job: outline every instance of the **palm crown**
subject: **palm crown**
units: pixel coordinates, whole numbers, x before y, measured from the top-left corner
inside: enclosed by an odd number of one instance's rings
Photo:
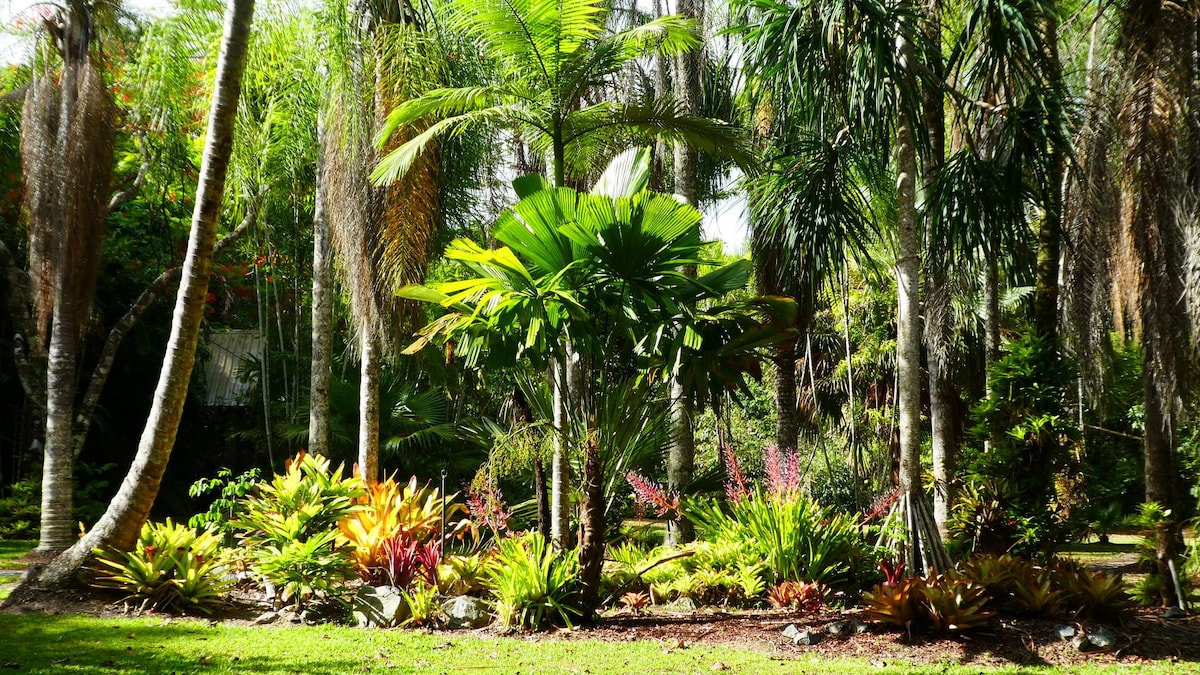
[[[614,77],[635,58],[655,53],[673,55],[698,46],[695,22],[678,16],[661,17],[618,33],[605,30],[606,12],[603,0],[457,0],[451,26],[474,37],[484,51],[498,64],[491,81],[479,86],[435,89],[399,105],[389,115],[376,140],[381,147],[398,128],[416,125],[424,129],[383,158],[371,178],[378,183],[390,183],[403,175],[430,140],[480,124],[516,128],[533,147],[551,156],[555,186],[563,186],[569,168],[589,166],[605,140],[617,133],[638,133],[686,142],[700,148],[723,152],[748,166],[746,146],[734,128],[717,120],[678,114],[672,100],[662,99],[639,104],[610,101],[588,105],[592,92],[615,85]]]

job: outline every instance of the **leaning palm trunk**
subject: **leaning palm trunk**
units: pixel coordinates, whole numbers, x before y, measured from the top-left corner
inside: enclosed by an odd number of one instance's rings
[[[62,585],[72,583],[95,548],[108,546],[128,550],[132,548],[154,501],[176,437],[194,361],[211,269],[211,260],[224,190],[225,175],[231,151],[235,116],[254,6],[253,0],[231,0],[225,16],[224,35],[218,64],[208,128],[182,281],[177,298],[166,354],[147,423],[139,443],[138,452],[118,492],[95,527],[48,566],[39,579],[46,585]]]

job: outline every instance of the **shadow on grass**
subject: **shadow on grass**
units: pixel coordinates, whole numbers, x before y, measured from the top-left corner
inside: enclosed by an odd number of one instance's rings
[[[0,615],[0,666],[27,673],[98,672],[149,673],[230,672],[243,673],[343,673],[359,671],[379,654],[376,640],[363,639],[361,649],[321,649],[320,635],[286,629],[264,628],[237,633],[226,627],[195,620],[146,621],[110,620],[70,616]]]

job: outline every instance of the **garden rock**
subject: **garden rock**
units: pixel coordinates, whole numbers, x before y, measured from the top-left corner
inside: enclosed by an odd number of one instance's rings
[[[252,621],[253,625],[265,625],[273,622],[279,617],[279,613],[273,610],[265,612],[257,617]]]
[[[1109,650],[1115,647],[1117,640],[1117,635],[1106,627],[1100,627],[1088,634],[1088,638],[1099,650]]]
[[[1175,607],[1171,607],[1166,610],[1162,616],[1165,619],[1172,619],[1170,620],[1189,618],[1189,613],[1185,610],[1177,606]]]
[[[799,645],[814,645],[818,640],[818,636],[810,631],[798,629],[794,624],[789,624],[782,632],[783,636],[792,640],[793,643]]]
[[[852,634],[863,634],[869,631],[869,626],[865,622],[855,619],[850,622],[850,629]]]
[[[1065,625],[1056,625],[1054,628],[1055,634],[1062,640],[1068,640],[1076,636],[1076,630],[1074,626],[1063,624]]]
[[[842,621],[837,621],[830,624],[826,627],[826,632],[832,635],[842,635],[846,630],[846,622]]]
[[[396,626],[408,618],[409,609],[401,590],[393,586],[381,586],[377,587],[363,586],[359,590],[354,599],[352,606],[352,612],[356,626],[387,628]]]
[[[480,628],[487,625],[491,622],[491,617],[483,600],[473,597],[464,595],[450,599],[443,603],[441,607],[442,613],[445,618],[447,628]]]

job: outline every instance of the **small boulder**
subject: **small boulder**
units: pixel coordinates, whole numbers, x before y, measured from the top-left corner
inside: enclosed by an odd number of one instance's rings
[[[858,619],[855,619],[850,622],[850,631],[854,634],[862,634],[868,632],[869,628],[868,624]]]
[[[279,618],[279,612],[271,610],[261,614],[252,621],[253,625],[263,625],[271,623],[275,621]]]
[[[363,627],[387,628],[396,626],[409,617],[409,608],[400,589],[393,586],[362,586],[352,602],[352,613],[356,626]]]
[[[1115,648],[1118,638],[1116,634],[1111,630],[1105,627],[1100,627],[1089,633],[1088,638],[1099,650],[1110,650]]]
[[[826,632],[833,636],[841,635],[846,632],[847,623],[843,621],[836,621],[826,626]]]
[[[1054,632],[1057,637],[1062,640],[1069,640],[1076,636],[1076,628],[1071,625],[1062,624],[1054,626]]]
[[[441,606],[441,610],[444,617],[446,627],[454,629],[466,628],[471,629],[480,628],[489,624],[492,618],[484,601],[478,598],[464,595],[446,600]]]
[[[1177,606],[1175,606],[1167,609],[1162,616],[1162,618],[1172,620],[1189,618],[1189,613],[1185,610]]]
[[[798,629],[794,624],[790,624],[783,630],[782,635],[786,638],[790,639],[794,644],[801,645],[812,645],[817,643],[818,636],[810,631]]]

